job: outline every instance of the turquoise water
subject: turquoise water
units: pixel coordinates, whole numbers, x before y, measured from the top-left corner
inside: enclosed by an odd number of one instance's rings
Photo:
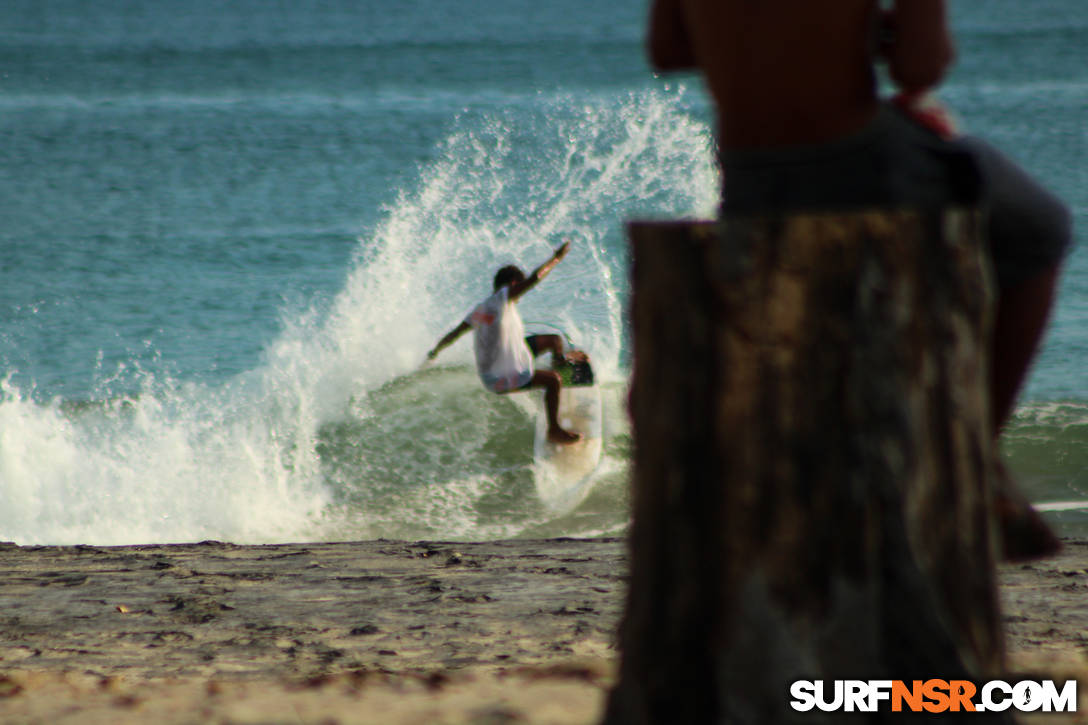
[[[622,407],[627,375],[625,218],[711,216],[717,193],[709,104],[696,78],[654,78],[642,55],[645,3],[350,2],[283,3],[143,0],[106,4],[82,0],[6,0],[0,35],[0,538],[25,543],[122,543],[216,539],[248,541],[390,537],[472,538],[617,533],[626,526],[630,437]],[[1058,191],[1076,212],[1078,245],[1065,274],[1055,321],[1005,445],[1011,462],[1037,501],[1088,499],[1088,258],[1083,241],[1088,220],[1088,17],[1078,0],[957,0],[951,6],[961,57],[942,94],[970,130],[991,139]],[[493,268],[509,262],[537,264],[563,236],[573,240],[571,256],[522,305],[528,322],[560,326],[595,355],[607,409],[605,455],[594,491],[577,510],[556,518],[533,495],[532,400],[486,395],[473,377],[468,342],[450,348],[435,368],[419,369],[426,350],[486,292]],[[1078,512],[1062,512],[1062,526],[1081,527]]]

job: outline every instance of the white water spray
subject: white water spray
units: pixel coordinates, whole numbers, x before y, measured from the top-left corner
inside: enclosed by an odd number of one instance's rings
[[[329,310],[301,313],[267,346],[260,367],[216,387],[146,376],[140,393],[74,405],[60,401],[43,404],[7,381],[0,388],[0,539],[32,543],[120,544],[218,539],[245,543],[309,539],[435,534],[461,538],[509,537],[541,523],[524,499],[511,494],[506,472],[526,466],[517,440],[500,446],[495,440],[525,422],[505,408],[481,408],[472,376],[413,379],[427,349],[487,293],[493,269],[507,263],[537,265],[563,237],[572,239],[572,252],[550,279],[523,302],[523,316],[559,325],[592,352],[603,379],[621,382],[625,265],[622,220],[646,214],[699,216],[712,214],[718,187],[707,128],[680,111],[676,96],[657,92],[595,102],[547,99],[533,122],[526,115],[460,119],[433,164],[422,170],[418,189],[403,193],[372,237],[361,240],[354,266]],[[469,345],[449,350],[443,363],[469,365]],[[452,381],[469,397],[462,413],[454,390],[439,396]],[[375,511],[382,497],[401,506]],[[391,409],[376,412],[380,392]],[[405,390],[387,388],[409,375]],[[390,481],[398,482],[397,496],[387,496]],[[369,430],[371,440],[352,438]]]

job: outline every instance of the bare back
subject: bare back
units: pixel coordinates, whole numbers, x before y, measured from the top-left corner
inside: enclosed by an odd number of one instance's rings
[[[656,0],[651,25],[650,49],[653,62],[664,71],[694,65],[704,73],[709,89],[718,104],[720,144],[726,148],[775,146],[823,142],[858,129],[872,117],[878,107],[873,66],[877,41],[878,11],[876,0]]]

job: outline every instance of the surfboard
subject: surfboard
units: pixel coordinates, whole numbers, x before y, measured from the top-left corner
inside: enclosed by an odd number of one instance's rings
[[[571,511],[583,501],[591,489],[594,481],[593,475],[599,466],[602,450],[602,433],[603,423],[601,393],[588,357],[584,362],[561,361],[552,368],[558,372],[563,382],[559,402],[559,421],[564,428],[582,435],[582,440],[571,444],[555,444],[547,440],[547,417],[542,395],[539,400],[536,418],[534,449],[536,490],[540,499],[552,513],[561,514]]]

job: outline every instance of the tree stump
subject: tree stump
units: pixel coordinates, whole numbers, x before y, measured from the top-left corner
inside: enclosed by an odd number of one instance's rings
[[[620,632],[621,676],[609,699],[606,724],[841,722],[843,714],[792,711],[789,684],[798,679],[985,679],[1000,673],[1003,661],[988,477],[994,454],[987,385],[992,292],[981,244],[981,215],[969,210],[920,211],[876,210],[845,214],[808,214],[703,222],[632,223],[634,367],[630,401],[635,441],[629,592]]]

